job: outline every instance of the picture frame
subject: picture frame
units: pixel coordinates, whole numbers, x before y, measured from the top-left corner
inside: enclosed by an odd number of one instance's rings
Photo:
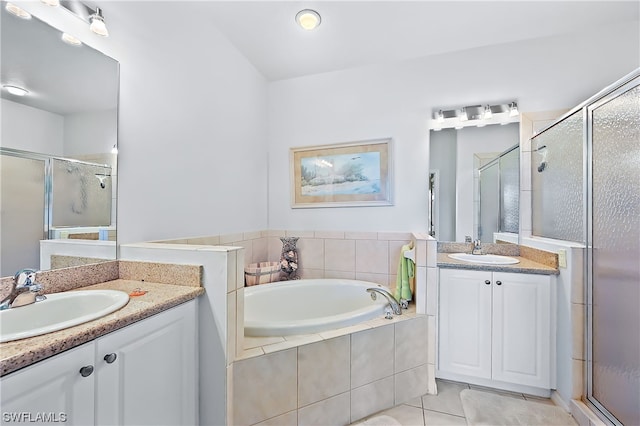
[[[392,138],[381,139],[326,145],[290,148],[291,208],[349,207],[358,206],[385,206],[392,205]]]

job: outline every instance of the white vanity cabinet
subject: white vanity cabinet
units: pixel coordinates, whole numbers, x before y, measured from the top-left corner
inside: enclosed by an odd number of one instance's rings
[[[552,329],[554,315],[551,288],[551,276],[544,275],[441,268],[439,279],[439,342],[438,363],[439,377],[473,382],[474,377],[482,380],[478,383],[489,385],[490,381],[544,389],[552,388],[552,345],[555,334]]]
[[[94,343],[90,342],[15,372],[0,379],[0,393],[2,417],[2,424],[35,423],[59,423],[75,426],[90,425],[94,423],[94,396],[95,376],[91,373],[84,378],[79,371],[84,368],[85,375],[90,371],[94,363]]]
[[[93,341],[50,358],[1,378],[3,423],[7,422],[6,413],[28,413],[33,418],[40,413],[63,413],[67,425],[185,425],[197,423],[198,400],[197,387],[197,356],[196,301],[190,301],[101,337]]]

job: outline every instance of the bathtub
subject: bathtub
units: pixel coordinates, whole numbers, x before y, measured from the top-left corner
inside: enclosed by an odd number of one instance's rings
[[[246,336],[280,336],[315,333],[356,324],[371,319],[383,316],[387,300],[379,296],[375,302],[365,290],[371,287],[382,287],[377,284],[364,281],[340,279],[303,279],[252,286],[244,288],[244,328]]]

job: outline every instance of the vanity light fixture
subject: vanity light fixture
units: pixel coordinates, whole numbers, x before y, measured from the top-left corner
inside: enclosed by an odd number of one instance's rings
[[[62,33],[61,40],[70,45],[77,46],[83,45],[81,41],[75,37],[67,33]]]
[[[489,104],[468,105],[451,109],[438,108],[433,110],[429,126],[431,130],[451,128],[459,129],[470,126],[484,127],[485,125],[498,124],[507,124],[519,121],[519,112],[515,101],[502,103]]]
[[[27,12],[23,9],[11,3],[6,3],[5,9],[10,13],[20,18],[25,19],[31,19],[32,15]]]
[[[12,94],[16,96],[24,96],[29,93],[28,90],[25,89],[21,87],[12,85],[3,85],[2,87],[7,90],[10,94]]]
[[[97,7],[94,13],[89,17],[90,23],[90,27],[91,31],[101,36],[108,37],[108,31],[106,26],[101,8]]]
[[[41,0],[41,2],[49,6],[56,7],[60,5],[60,1],[58,0]]]
[[[321,22],[321,18],[318,12],[314,10],[309,9],[305,9],[297,12],[295,19],[298,24],[304,29],[309,31],[314,29],[319,26]]]

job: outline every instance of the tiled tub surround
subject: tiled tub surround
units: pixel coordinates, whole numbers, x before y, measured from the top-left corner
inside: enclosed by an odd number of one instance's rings
[[[200,359],[208,361],[200,364],[200,398],[211,403],[200,405],[200,419],[203,424],[232,424],[234,385],[232,373],[236,363],[243,363],[260,358],[264,354],[276,356],[272,350],[298,352],[298,346],[314,342],[318,337],[296,341],[296,335],[282,339],[269,348],[252,346],[245,350],[244,337],[244,284],[243,269],[245,265],[269,259],[270,252],[277,261],[280,255],[282,244],[279,236],[300,236],[298,244],[303,277],[307,278],[308,271],[316,271],[322,277],[343,277],[369,280],[382,284],[395,283],[395,275],[401,246],[413,240],[416,248],[416,290],[414,297],[415,312],[421,315],[431,333],[414,334],[412,346],[430,348],[421,352],[428,358],[422,368],[426,370],[427,392],[435,394],[435,307],[427,313],[427,275],[433,276],[433,285],[429,286],[435,291],[436,267],[436,240],[425,234],[397,233],[373,233],[277,231],[258,231],[226,235],[124,245],[121,248],[121,256],[126,259],[148,261],[152,260],[176,263],[195,263],[204,265],[203,284],[207,293],[200,301],[199,325],[201,337],[200,344]],[[379,249],[367,259],[381,264],[374,268],[381,273],[358,272],[367,268],[366,258],[372,247]],[[227,372],[223,390],[214,383],[222,374],[221,367]],[[220,419],[216,405],[220,401],[225,401],[224,420]],[[331,251],[336,245],[348,247],[346,252]],[[363,332],[366,326],[360,325],[349,332]],[[309,267],[309,262],[314,262],[318,269]],[[411,315],[403,315],[402,320],[408,320]],[[225,359],[220,359],[220,348]]]
[[[244,265],[265,261],[278,261],[281,255],[282,243],[279,237],[299,237],[297,244],[299,260],[299,275],[303,278],[342,278],[368,281],[394,288],[401,247],[414,239],[413,234],[406,232],[355,232],[333,231],[307,231],[263,230],[259,231],[213,236],[196,237],[158,241],[154,243],[173,244],[186,244],[194,246],[234,246],[244,248]]]
[[[426,315],[417,314],[411,309],[391,320],[376,319],[353,326],[317,334],[281,337],[245,338],[245,358],[234,362],[231,368],[232,384],[230,391],[232,407],[228,424],[239,425],[295,425],[318,424],[345,425],[379,411],[405,402],[428,392],[428,360],[436,354],[427,347],[428,324]]]
[[[195,298],[204,293],[204,289],[200,285],[202,269],[199,265],[175,265],[144,262],[110,261],[106,263],[40,272],[36,278],[44,287],[44,294],[75,290],[110,289],[119,290],[129,293],[137,288],[148,291],[145,295],[131,298],[127,304],[119,310],[103,317],[80,325],[43,335],[0,344],[0,375],[7,374],[41,360],[57,354]],[[0,287],[3,296],[10,290],[12,278],[1,278]]]

